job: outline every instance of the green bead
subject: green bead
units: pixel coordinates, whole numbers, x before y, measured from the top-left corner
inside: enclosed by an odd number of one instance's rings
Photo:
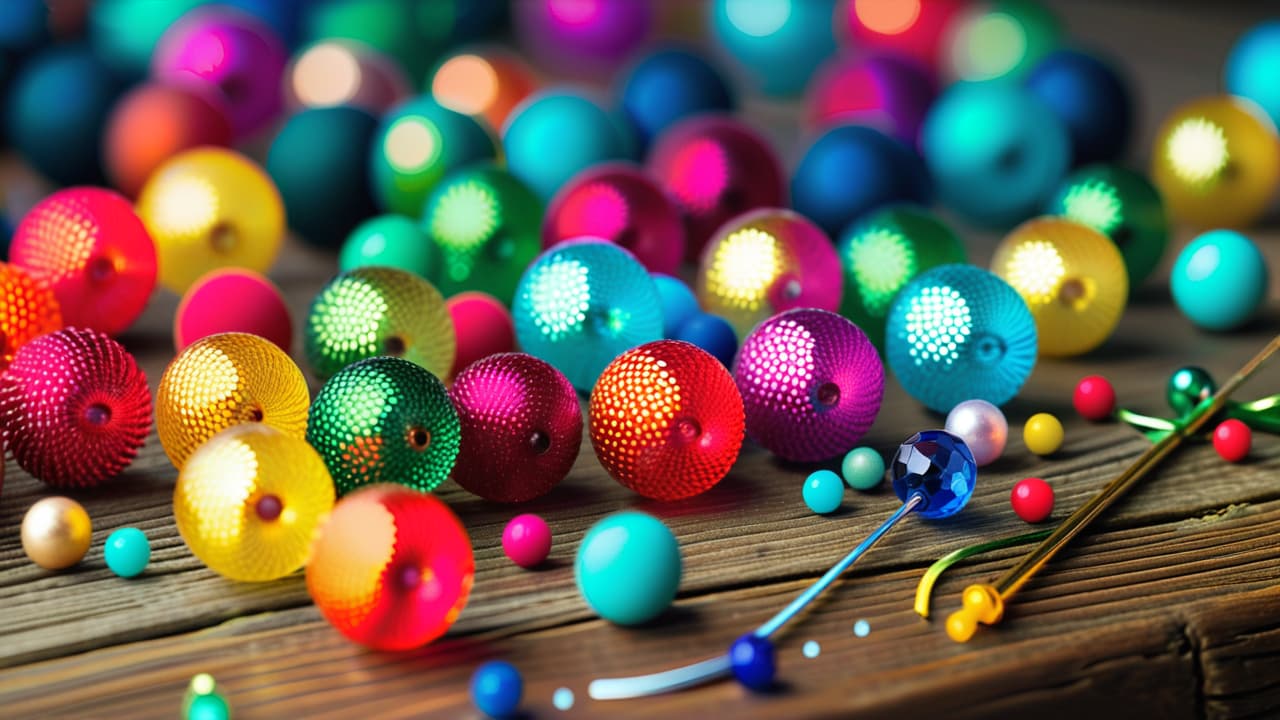
[[[412,78],[421,78],[446,48],[455,24],[455,2],[408,0],[323,0],[305,11],[307,37],[312,40],[336,38],[358,41],[388,55]]]
[[[379,357],[352,364],[333,376],[319,391],[309,413],[306,439],[323,457],[340,496],[365,485],[391,481],[428,493],[447,479],[459,451],[460,422],[444,386],[437,377],[419,366],[397,358]]]
[[[1216,385],[1208,372],[1201,368],[1192,366],[1188,366],[1178,370],[1171,376],[1166,389],[1166,395],[1169,405],[1179,417],[1186,416],[1205,399],[1213,395],[1216,391]]]
[[[899,205],[875,211],[856,222],[843,233],[838,245],[845,285],[840,312],[860,327],[876,347],[883,351],[888,311],[897,292],[918,275],[936,266],[966,262],[965,250],[960,238],[931,212],[915,206]]]
[[[1108,236],[1116,245],[1125,261],[1131,292],[1156,269],[1168,243],[1169,226],[1162,199],[1152,184],[1142,175],[1115,165],[1091,165],[1075,171],[1065,179],[1049,204],[1047,213],[1061,215],[1092,228]]]
[[[522,274],[541,250],[540,234],[544,209],[542,202],[531,190],[508,172],[488,163],[453,173],[438,186],[427,201],[423,214],[422,226],[430,239],[439,249],[444,262],[438,279],[440,290],[447,297],[469,290],[486,292],[510,306]]]
[[[436,245],[428,239],[415,221],[402,215],[389,214],[372,218],[357,226],[348,236],[339,255],[339,266],[342,271],[371,266],[391,267],[411,272],[435,284],[442,261],[440,252]]]
[[[108,538],[104,547],[104,559],[107,565],[116,575],[126,578],[134,577],[142,573],[149,563],[151,552],[149,541],[145,534],[137,528],[128,527],[114,531]]]
[[[231,708],[227,701],[220,695],[215,693],[194,696],[186,707],[185,720],[231,720]]]
[[[91,7],[89,15],[89,32],[95,54],[122,76],[141,78],[146,76],[152,54],[161,37],[170,26],[189,11],[200,6],[209,4],[212,0],[100,0]]]
[[[841,471],[845,481],[851,488],[865,491],[877,487],[883,480],[886,468],[883,458],[877,451],[868,447],[860,447],[852,450],[845,456],[842,462]]]

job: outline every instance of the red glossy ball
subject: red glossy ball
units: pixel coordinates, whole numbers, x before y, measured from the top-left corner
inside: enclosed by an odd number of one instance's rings
[[[101,333],[92,330],[68,328],[33,339],[19,350],[7,372],[0,379],[0,420],[6,429],[8,446],[17,463],[35,477],[54,487],[92,487],[119,474],[136,456],[147,435],[151,423],[152,401],[146,378],[131,355],[120,344]]]
[[[1098,422],[1109,418],[1115,410],[1116,404],[1116,394],[1114,388],[1108,380],[1101,376],[1094,375],[1083,378],[1076,387],[1073,396],[1073,404],[1077,412],[1087,420]]]
[[[659,500],[676,500],[699,494],[716,485],[728,472],[739,453],[745,434],[744,404],[732,377],[717,359],[693,344],[672,340],[658,340],[622,353],[605,368],[590,396],[590,439],[601,464],[618,482],[643,496]]]
[[[560,242],[586,236],[608,240],[628,250],[651,272],[676,275],[685,254],[685,233],[679,211],[657,183],[644,173],[625,163],[609,163],[590,168],[577,175],[559,190],[548,206],[543,222],[542,246],[547,249]]]
[[[1053,488],[1044,480],[1037,478],[1026,478],[1015,484],[1011,493],[1010,500],[1014,512],[1023,520],[1029,523],[1038,523],[1048,518],[1052,512],[1055,498]]]
[[[1213,447],[1224,460],[1234,463],[1242,461],[1248,454],[1251,447],[1252,437],[1252,430],[1243,422],[1237,419],[1232,418],[1222,421],[1215,429],[1212,436]]]
[[[467,291],[449,298],[445,303],[454,325],[456,338],[456,352],[450,376],[455,378],[464,369],[478,360],[496,354],[510,352],[515,349],[515,336],[513,320],[509,309],[493,296],[477,291]]]
[[[523,353],[505,353],[478,360],[459,373],[449,392],[461,424],[460,449],[451,476],[461,487],[485,499],[501,502],[525,502],[548,492],[567,475],[579,454],[584,424],[576,392],[565,376],[546,362]]]
[[[64,322],[69,326],[89,327],[114,336],[127,328],[143,310],[155,286],[157,270],[156,250],[150,236],[128,200],[116,192],[94,187],[76,187],[55,192],[33,207],[23,218],[15,230],[9,252],[10,262],[26,270],[35,279],[48,285],[58,299]]]
[[[175,350],[180,352],[196,341],[208,336],[226,332],[241,332],[260,336],[274,343],[286,353],[290,352],[293,333],[293,327],[287,306],[280,291],[270,280],[251,270],[239,268],[227,268],[213,271],[200,278],[184,295],[175,314],[173,331]]]

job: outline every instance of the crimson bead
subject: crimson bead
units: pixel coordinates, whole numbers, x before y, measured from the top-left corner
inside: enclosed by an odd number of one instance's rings
[[[1212,440],[1215,450],[1225,460],[1232,463],[1239,462],[1245,458],[1250,450],[1252,438],[1252,432],[1248,425],[1235,418],[1222,421],[1213,432]]]
[[[1015,484],[1011,493],[1010,500],[1014,512],[1023,520],[1029,523],[1038,523],[1048,518],[1053,509],[1055,497],[1052,487],[1042,479],[1036,478],[1026,478]]]
[[[1116,403],[1116,394],[1113,386],[1107,379],[1101,376],[1094,375],[1083,378],[1077,385],[1073,395],[1073,404],[1078,413],[1083,417],[1091,421],[1097,422],[1106,419],[1114,412]]]

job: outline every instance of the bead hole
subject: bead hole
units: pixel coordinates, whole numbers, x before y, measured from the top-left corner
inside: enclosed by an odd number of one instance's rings
[[[110,258],[103,256],[95,256],[88,261],[87,268],[88,274],[91,281],[95,283],[101,283],[106,281],[116,274],[116,269],[115,264]]]
[[[238,234],[233,226],[225,222],[219,222],[212,227],[209,232],[209,239],[210,245],[214,252],[221,254],[229,254],[235,251],[238,244]]]
[[[544,454],[550,449],[551,441],[550,435],[541,430],[534,430],[529,437],[529,447],[535,454],[540,455]]]
[[[91,425],[98,427],[103,426],[110,422],[112,414],[110,408],[104,404],[100,403],[94,403],[85,408],[84,415],[85,420]]]
[[[281,516],[283,509],[283,504],[279,497],[273,494],[267,494],[260,497],[256,502],[254,506],[255,512],[262,521],[268,522],[272,522],[276,520]]]
[[[431,440],[431,433],[422,427],[413,427],[408,430],[407,438],[410,445],[417,451],[424,451],[429,447]]]
[[[835,405],[839,402],[841,393],[838,385],[833,382],[827,382],[819,386],[816,395],[817,402],[824,407],[830,407]]]
[[[248,417],[250,422],[261,422],[264,418],[264,412],[260,406],[255,406],[249,410]]]
[[[389,356],[398,357],[402,356],[406,350],[406,343],[399,335],[393,335],[386,338],[383,343],[384,354]]]

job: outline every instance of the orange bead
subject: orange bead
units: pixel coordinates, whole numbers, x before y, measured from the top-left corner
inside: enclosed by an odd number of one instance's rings
[[[482,48],[456,54],[446,59],[435,72],[430,84],[432,94],[442,106],[463,114],[482,117],[492,129],[501,130],[507,118],[515,107],[537,89],[538,82],[531,68],[518,56],[497,48]]]
[[[60,329],[63,325],[59,304],[51,290],[34,280],[22,269],[7,263],[0,263],[0,372],[8,367],[18,349],[27,342],[37,336]]]

